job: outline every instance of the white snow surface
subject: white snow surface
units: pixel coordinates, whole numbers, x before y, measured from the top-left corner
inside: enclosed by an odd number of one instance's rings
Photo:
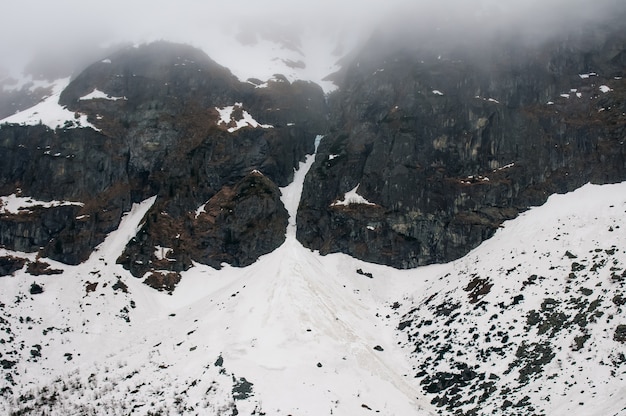
[[[154,253],[155,257],[159,260],[162,260],[167,259],[168,254],[174,249],[157,245],[156,244]]]
[[[465,402],[463,409],[467,411],[478,405],[479,414],[501,414],[502,408],[523,402],[526,396],[534,408],[533,414],[560,415],[576,414],[593,415],[623,415],[626,410],[626,384],[623,341],[617,341],[618,328],[626,323],[626,315],[622,306],[626,276],[626,236],[621,228],[626,208],[626,183],[611,185],[587,185],[569,194],[551,196],[545,205],[533,209],[508,222],[490,239],[461,259],[446,265],[432,266],[416,270],[420,277],[420,289],[404,299],[397,312],[407,329],[406,352],[411,351],[411,363],[431,376],[441,372],[458,373],[460,363],[480,374],[492,384],[470,383],[458,392]],[[484,388],[496,390],[495,399],[479,400]],[[542,367],[537,364],[546,361]]]
[[[345,206],[353,204],[376,205],[365,198],[363,196],[359,195],[357,191],[360,185],[361,184],[357,184],[353,189],[345,193],[343,198],[332,203],[331,206]]]
[[[114,101],[121,100],[126,100],[126,98],[124,97],[117,97],[111,96],[95,88],[92,92],[86,95],[79,98],[79,100],[83,100],[102,99]]]
[[[227,131],[231,133],[244,127],[263,128],[273,128],[273,126],[268,124],[261,124],[254,119],[246,110],[243,110],[243,103],[235,103],[234,105],[221,108],[215,107],[221,117],[218,121],[218,125],[224,124],[228,126]],[[242,112],[241,118],[237,120],[234,118],[233,113],[236,108]]]
[[[453,332],[449,342],[463,353],[459,358],[497,375],[496,389],[519,376],[519,367],[505,374],[514,352],[482,362],[478,350],[501,342],[495,332],[508,327],[513,342],[528,333],[528,341],[543,339],[535,327],[524,329],[526,312],[540,308],[545,297],[566,301],[568,288],[574,292],[579,284],[594,292],[588,301],[598,298],[612,309],[585,328],[591,337],[580,351],[570,349],[571,336],[553,337],[555,357],[545,371],[552,381],[543,387],[532,383],[503,397],[517,400],[528,394],[538,404],[537,411],[552,415],[619,415],[626,406],[625,366],[607,367],[598,363],[615,361],[624,347],[612,338],[616,325],[626,323],[626,314],[611,301],[624,287],[609,277],[626,269],[626,237],[620,227],[626,208],[626,183],[601,186],[587,185],[573,193],[551,197],[547,203],[505,223],[496,235],[459,261],[405,271],[366,263],[341,254],[323,256],[300,245],[295,238],[295,215],[305,175],[315,159],[310,155],[296,172],[293,184],[281,189],[282,199],[291,216],[284,245],[247,267],[216,270],[199,264],[182,274],[182,280],[172,295],[154,291],[115,263],[126,243],[141,229],[143,218],[156,196],[135,206],[85,263],[72,267],[41,258],[63,274],[50,276],[31,276],[23,269],[0,279],[0,350],[2,358],[15,364],[9,369],[14,385],[3,378],[0,387],[10,387],[12,393],[0,398],[0,414],[38,404],[50,415],[156,413],[214,415],[231,414],[235,406],[239,414],[346,415],[431,415],[437,412],[415,373],[425,361],[429,371],[449,371],[451,363],[435,359],[444,346],[426,337]],[[482,309],[467,301],[466,285],[476,276],[487,277],[494,287],[480,297],[486,304]],[[510,303],[510,298],[520,293],[524,279],[533,274],[541,277],[526,289],[518,309],[501,309],[498,302]],[[564,256],[566,249],[579,256],[588,273],[568,283],[571,259]],[[464,318],[455,321],[431,307],[445,301],[459,306]],[[481,414],[499,413],[501,400],[485,400]],[[420,330],[420,354],[405,336]],[[592,272],[591,254],[599,261],[609,253],[612,259]],[[494,340],[472,341],[472,333],[491,333]],[[0,250],[0,255],[13,255],[35,261],[35,255]],[[400,320],[414,319],[409,331],[397,331]],[[29,294],[29,286],[35,282],[45,289],[41,294]],[[430,319],[432,323],[417,329],[419,319]],[[355,272],[365,269],[372,277]]]
[[[34,106],[10,116],[0,120],[0,124],[9,123],[25,125],[33,125],[42,124],[54,129],[66,126],[69,128],[84,127],[89,127],[98,130],[95,126],[88,122],[86,115],[73,112],[58,104],[60,94],[70,82],[70,77],[56,80],[52,86],[52,93]]]
[[[40,207],[45,208],[70,205],[76,205],[80,206],[85,205],[81,202],[61,201],[39,201],[32,198],[14,194],[6,196],[0,196],[0,214],[17,214],[21,212],[28,212],[30,208]]]
[[[312,81],[320,85],[325,92],[331,92],[338,87],[332,82],[325,78],[340,69],[340,59],[358,43],[357,37],[325,28],[310,26],[300,28],[300,32],[281,38],[280,36],[268,37],[259,34],[253,36],[253,41],[241,43],[236,32],[224,28],[203,38],[202,44],[196,42],[212,59],[230,69],[232,73],[244,82],[252,77],[265,81],[274,78],[274,74],[282,74],[291,82],[298,80]]]

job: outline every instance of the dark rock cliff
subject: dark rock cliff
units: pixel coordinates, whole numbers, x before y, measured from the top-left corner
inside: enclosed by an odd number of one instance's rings
[[[0,245],[11,249],[32,252],[73,265],[84,261],[135,202],[157,195],[140,231],[118,260],[134,274],[158,289],[173,290],[181,272],[199,261],[219,268],[223,262],[242,267],[281,245],[288,219],[277,188],[288,184],[299,161],[314,150],[315,135],[325,132],[315,163],[307,176],[297,216],[297,238],[306,246],[324,253],[343,252],[365,260],[405,268],[458,258],[493,234],[504,221],[533,205],[542,204],[551,193],[569,191],[589,181],[601,183],[626,180],[626,158],[623,144],[626,133],[626,29],[617,21],[532,45],[503,38],[472,48],[427,43],[403,48],[379,36],[336,76],[341,89],[327,98],[315,83],[289,82],[277,74],[273,80],[240,82],[227,70],[193,47],[162,42],[123,49],[92,65],[76,76],[60,96],[60,104],[77,113],[86,115],[95,128],[78,128],[75,120],[55,130],[40,126],[3,125],[0,129],[0,195],[19,194],[44,201],[61,200],[77,203],[49,208],[37,207],[17,213],[0,211]]]
[[[254,262],[259,256],[270,252],[284,242],[288,218],[288,214],[280,199],[280,192],[275,183],[258,171],[253,171],[233,185],[223,187],[195,212],[190,212],[181,218],[174,217],[165,211],[152,210],[147,216],[145,225],[127,247],[126,251],[119,261],[135,275],[140,276],[152,271],[161,274],[164,270],[178,272],[189,266],[192,260],[218,268],[224,263],[236,266],[245,266]]]
[[[141,236],[130,245],[120,260],[138,277],[155,268],[176,272],[191,267],[191,260],[204,261],[217,266],[222,262],[240,265],[248,264],[260,255],[276,248],[283,241],[287,214],[278,197],[278,187],[292,181],[294,169],[305,155],[313,152],[315,136],[326,129],[326,103],[321,87],[307,82],[289,82],[278,77],[259,88],[254,82],[240,82],[228,71],[197,50],[187,46],[160,42],[135,48],[124,49],[89,67],[73,79],[61,95],[59,103],[73,111],[84,114],[97,129],[78,128],[71,122],[54,131],[44,126],[3,125],[0,129],[0,196],[17,193],[43,201],[66,200],[83,204],[32,210],[18,214],[0,214],[0,244],[8,248],[24,251],[38,251],[51,258],[73,264],[84,261],[106,234],[116,228],[123,214],[135,203],[157,194],[156,202],[148,214]],[[221,234],[207,229],[203,216],[192,215],[198,208],[219,195],[233,193],[243,204],[234,208],[232,214],[216,219],[226,227]],[[199,246],[180,245],[177,235],[211,234],[204,241],[206,253]],[[155,246],[175,248],[165,263],[155,255]],[[268,231],[256,233],[241,230],[253,220]],[[251,181],[255,184],[258,194],[240,189]],[[240,123],[245,114],[253,117],[259,125]],[[169,229],[161,228],[160,217],[168,217]],[[262,173],[262,179],[250,179],[254,169]],[[218,113],[228,106],[233,111],[225,116]],[[256,211],[249,206],[258,204],[263,208]]]
[[[626,180],[624,141],[626,137],[626,29],[617,20],[614,25],[582,29],[566,38],[554,39],[532,47],[502,38],[482,47],[439,50],[423,45],[400,49],[377,38],[340,76],[340,90],[331,97],[331,129],[321,143],[316,160],[306,179],[297,217],[297,238],[305,245],[322,253],[341,252],[369,261],[405,268],[459,258],[493,234],[502,222],[533,205],[542,204],[551,193],[569,191],[588,182],[602,183]],[[366,203],[336,204],[358,185],[357,192]]]
[[[15,193],[45,201],[60,200],[82,202],[83,206],[76,205],[30,209],[24,212],[0,214],[0,244],[10,249],[27,252],[40,251],[42,255],[71,264],[76,264],[86,259],[93,248],[103,240],[106,234],[116,229],[123,212],[130,208],[132,201],[130,177],[126,172],[127,158],[120,139],[107,137],[91,129],[59,129],[54,131],[44,126],[4,126],[0,130],[0,194],[7,195]]]

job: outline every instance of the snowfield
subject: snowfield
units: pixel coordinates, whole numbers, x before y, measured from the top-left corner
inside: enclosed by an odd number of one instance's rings
[[[295,238],[295,215],[305,175],[315,158],[311,155],[300,166],[291,185],[281,189],[290,217],[285,244],[246,268],[224,266],[220,271],[199,264],[183,274],[181,282],[172,295],[155,291],[114,263],[125,245],[142,226],[142,218],[156,199],[137,203],[85,264],[72,267],[41,258],[60,274],[33,276],[25,267],[0,279],[0,358],[2,371],[0,411],[5,414],[67,414],[328,415],[416,415],[453,414],[452,407],[481,414],[617,415],[626,413],[624,282],[626,278],[626,238],[621,224],[626,208],[626,184],[588,185],[570,194],[552,196],[547,203],[505,223],[496,235],[459,261],[404,271],[367,263],[339,254],[322,256],[301,246]],[[0,255],[36,260],[34,255],[1,250]]]

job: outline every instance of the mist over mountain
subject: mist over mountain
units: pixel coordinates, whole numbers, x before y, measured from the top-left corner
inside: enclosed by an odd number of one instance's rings
[[[580,0],[522,1],[499,2],[492,0],[461,1],[449,0],[443,2],[395,0],[382,3],[377,1],[355,2],[349,1],[337,2],[323,1],[301,4],[277,0],[261,3],[246,0],[235,3],[212,1],[206,2],[184,1],[176,4],[166,0],[125,2],[116,0],[107,3],[106,7],[97,7],[75,0],[68,0],[52,3],[35,0],[9,1],[3,5],[7,16],[27,15],[21,19],[7,19],[0,30],[0,54],[3,66],[16,72],[30,61],[47,55],[50,66],[55,64],[53,56],[61,56],[80,67],[94,58],[94,50],[121,43],[141,43],[159,40],[187,43],[200,48],[219,62],[227,64],[230,46],[224,39],[238,37],[249,44],[266,37],[289,39],[297,45],[297,37],[310,29],[319,38],[326,32],[338,43],[345,41],[350,48],[354,38],[365,39],[375,31],[398,34],[396,41],[404,39],[410,44],[438,43],[442,42],[467,46],[468,41],[479,43],[486,37],[513,37],[523,40],[545,39],[557,34],[577,30],[586,25],[624,12],[623,3],[617,0],[601,0],[592,3]],[[336,45],[324,53],[329,54]]]
[[[10,415],[44,414],[351,415],[621,415],[625,413],[626,261],[624,225],[626,166],[626,7],[619,1],[493,1],[285,2],[113,1],[99,6],[71,0],[53,3],[30,0],[6,3],[7,16],[30,13],[28,19],[8,19],[0,29],[0,299],[0,411]]]

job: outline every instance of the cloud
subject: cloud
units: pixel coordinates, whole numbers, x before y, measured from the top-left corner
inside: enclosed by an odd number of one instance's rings
[[[607,18],[616,12],[623,14],[626,10],[626,3],[622,0],[510,0],[505,2],[500,0],[443,0],[436,2],[419,1],[400,5],[397,10],[383,15],[380,26],[383,30],[412,33],[415,40],[427,42],[444,38],[453,42],[489,36],[513,35],[530,40],[544,40],[553,35],[578,29],[588,23]]]
[[[384,30],[397,29],[411,33],[414,42],[426,42],[439,36],[453,40],[481,33],[515,32],[527,37],[542,36],[582,24],[586,21],[604,18],[616,10],[623,11],[626,7],[624,0],[466,0],[321,0],[302,2],[279,0],[256,1],[250,0],[229,1],[225,0],[111,0],[98,2],[79,0],[4,0],[3,5],[3,21],[0,27],[0,55],[5,65],[21,65],[34,56],[44,54],[56,54],[68,57],[76,56],[78,51],[94,52],[94,47],[123,41],[142,42],[161,39],[190,43],[205,49],[216,47],[208,41],[218,33],[235,36],[243,29],[265,31],[269,29],[311,27],[327,33],[357,33],[366,36],[376,28]]]

